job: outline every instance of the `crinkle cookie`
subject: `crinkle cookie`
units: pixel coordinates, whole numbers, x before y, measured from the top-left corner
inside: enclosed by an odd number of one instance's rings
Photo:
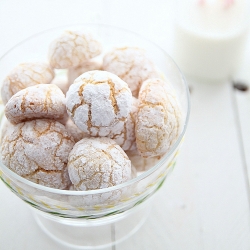
[[[104,137],[96,137],[94,138],[85,138],[76,143],[69,155],[68,168],[70,179],[74,186],[75,190],[91,190],[105,188],[117,185],[125,182],[131,179],[131,163],[124,151],[111,139]]]
[[[60,122],[44,119],[35,120],[29,121],[10,126],[3,137],[1,148],[1,155],[3,164],[19,175],[38,184],[59,189],[65,189],[70,185],[70,181],[67,168],[68,156],[74,145],[73,137],[69,136],[64,126]]]
[[[67,112],[79,129],[92,136],[107,136],[111,133],[116,134],[120,133],[122,129],[130,111],[132,100],[132,94],[127,84],[117,76],[109,72],[103,71],[95,70],[93,71],[89,71],[78,77],[70,87],[66,95],[66,104]]]
[[[135,128],[135,122],[137,114],[138,108],[138,99],[134,97],[133,96],[133,100],[130,112],[127,119],[123,124],[123,128],[121,132],[118,134],[119,133],[114,134],[111,132],[110,136],[108,137],[116,141],[117,144],[122,147],[123,150],[135,150],[136,148]]]
[[[181,131],[181,127],[182,115],[177,97],[174,90],[169,82],[157,78],[149,79],[144,82],[140,90],[139,97],[139,104],[135,128],[136,142],[139,153],[144,157],[150,157],[159,156],[167,152],[177,139]]]
[[[89,60],[85,62],[81,65],[77,67],[69,68],[68,71],[68,77],[69,85],[71,85],[77,77],[84,73],[88,71],[97,70],[101,70],[102,68],[102,62],[99,61],[94,58],[94,59]]]
[[[18,92],[10,98],[5,107],[5,114],[7,118],[11,123],[15,124],[26,121],[32,120],[38,118],[44,118],[57,120],[63,118],[66,112],[65,100],[65,96],[58,86],[51,84],[41,84],[29,87],[28,87]]]
[[[72,67],[77,67],[81,65],[86,61],[100,54],[102,50],[102,46],[90,33],[79,31],[71,31],[66,31],[59,37],[50,44],[49,51],[49,58],[50,64],[53,68],[60,69],[64,69]]]
[[[150,78],[159,77],[156,69],[153,63],[147,56],[145,50],[135,47],[121,47],[119,48],[115,48],[111,51],[104,55],[103,62],[103,70],[105,70],[114,73],[127,83],[130,88],[132,92],[133,96],[137,97],[142,82]]]
[[[16,93],[24,88],[38,84],[47,84],[51,82],[54,76],[54,72],[52,68],[47,64],[45,63],[36,62],[34,63],[24,63],[20,64],[11,71],[7,76],[3,82],[1,90],[1,95],[3,103],[6,104],[9,99]]]

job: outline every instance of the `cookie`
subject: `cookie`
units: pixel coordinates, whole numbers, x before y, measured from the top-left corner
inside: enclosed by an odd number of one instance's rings
[[[72,67],[77,67],[81,65],[90,59],[100,54],[102,50],[102,45],[89,33],[81,31],[75,31],[69,30],[64,32],[61,36],[56,39],[50,44],[49,51],[49,60],[51,67],[58,69],[66,69]]]
[[[98,137],[94,138],[85,138],[76,143],[69,155],[68,168],[70,179],[73,184],[75,189],[84,191],[89,190],[99,189],[111,187],[125,182],[131,179],[131,163],[124,151],[111,139],[104,137]]]
[[[141,86],[142,82],[150,78],[158,77],[158,73],[155,66],[151,60],[150,60],[146,54],[146,51],[140,48],[134,47],[118,47],[105,54],[103,60],[103,70],[105,70],[114,73],[127,83],[130,88],[132,92],[133,96],[137,97]]]
[[[170,82],[158,78],[149,79],[144,82],[140,90],[139,97],[139,104],[135,127],[135,132],[137,148],[142,157],[151,157],[160,156],[170,150],[171,146],[175,143],[180,134],[181,130],[182,115],[178,99]]]
[[[133,96],[132,106],[126,121],[123,124],[123,128],[120,133],[112,133],[109,135],[109,139],[110,138],[116,141],[116,142],[124,151],[129,150],[135,150],[136,148],[135,128],[135,122],[138,110],[138,99],[134,97]]]
[[[39,84],[47,84],[51,82],[54,76],[54,72],[52,68],[47,64],[46,63],[36,62],[32,63],[26,62],[28,63],[22,63],[17,66],[8,74],[3,82],[1,90],[1,95],[3,103],[6,104],[9,99],[16,93],[21,90],[27,87]]]
[[[125,82],[115,75],[109,72],[103,71],[96,70],[92,71],[89,71],[78,77],[70,87],[66,95],[66,107],[69,115],[79,129],[92,136],[107,136],[111,133],[116,134],[120,133],[131,109],[132,95],[130,90]]]
[[[58,120],[63,120],[65,113],[66,115],[65,96],[60,88],[53,84],[39,84],[34,86],[28,87],[18,92],[10,98],[5,107],[5,114],[7,118],[11,123],[15,124],[39,118],[39,119],[44,118]]]
[[[72,137],[67,132],[65,127],[60,122],[44,119],[38,119],[17,124],[9,127],[3,137],[1,148],[2,163],[20,176],[36,183],[49,187],[60,189],[65,189],[71,184],[68,174],[67,166],[68,156],[75,143]]]

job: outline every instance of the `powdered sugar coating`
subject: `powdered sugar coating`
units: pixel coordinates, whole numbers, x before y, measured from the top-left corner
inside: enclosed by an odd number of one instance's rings
[[[116,141],[117,144],[124,150],[135,150],[136,148],[135,128],[135,122],[138,110],[138,99],[134,97],[133,98],[131,109],[127,119],[123,124],[123,128],[121,132],[119,133],[111,133],[108,137]]]
[[[78,77],[82,74],[88,71],[97,70],[102,70],[102,62],[100,61],[95,58],[92,59],[85,62],[81,65],[77,67],[69,68],[68,71],[68,77],[69,85],[71,85],[77,77]]]
[[[66,95],[66,107],[69,115],[77,126],[78,128],[92,136],[108,136],[112,132],[113,134],[120,133],[130,111],[132,100],[132,94],[127,84],[114,74],[104,71],[95,70],[93,71],[89,71],[78,77],[70,87]]]
[[[1,149],[2,162],[6,166],[19,175],[36,183],[54,188],[63,189],[67,188],[70,184],[70,180],[67,171],[67,166],[68,156],[74,144],[73,138],[69,136],[64,126],[60,122],[44,119],[38,119],[13,125],[8,128],[3,138]]]
[[[10,98],[5,107],[5,115],[9,121],[15,124],[39,118],[56,119],[54,120],[63,119],[66,112],[65,100],[65,96],[61,90],[56,85],[52,84],[41,84],[29,87],[28,87],[18,92]]]
[[[77,67],[81,65],[86,61],[100,54],[102,50],[101,44],[89,33],[81,31],[73,31],[69,30],[64,32],[61,36],[56,39],[50,44],[49,51],[49,58],[50,64],[53,68],[60,69],[64,69],[72,67]]]
[[[135,131],[137,148],[140,154],[145,157],[150,157],[159,156],[167,152],[177,139],[180,133],[181,127],[182,116],[178,100],[174,90],[170,83],[158,78],[150,79],[144,82],[139,93],[139,105]]]
[[[114,73],[127,83],[130,88],[132,92],[133,96],[137,97],[139,90],[141,86],[142,82],[150,78],[158,77],[158,73],[153,63],[147,56],[145,50],[135,47],[118,47],[120,48],[115,48],[106,54],[103,59],[103,70],[105,70]]]
[[[76,143],[69,155],[68,169],[71,182],[72,182],[76,190],[91,190],[105,188],[117,185],[127,181],[131,179],[131,163],[124,151],[111,139],[104,137],[97,137],[95,138],[85,138]]]
[[[6,104],[9,99],[16,93],[24,88],[38,84],[47,84],[51,82],[54,76],[54,72],[52,68],[47,64],[45,63],[36,62],[32,63],[22,63],[15,67],[7,76],[3,82],[1,90],[1,95],[3,103]]]

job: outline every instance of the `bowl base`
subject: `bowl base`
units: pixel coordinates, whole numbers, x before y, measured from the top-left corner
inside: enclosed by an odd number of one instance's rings
[[[59,219],[39,211],[33,211],[33,214],[38,225],[48,236],[57,242],[72,249],[100,249],[112,246],[125,240],[135,233],[143,224],[146,220],[151,210],[151,203],[145,202],[147,204],[141,204],[127,211],[117,215],[110,216],[108,221],[105,217],[105,223],[100,219],[91,220],[91,221],[82,220],[82,224],[78,219],[70,219],[70,224],[68,219],[60,218]]]

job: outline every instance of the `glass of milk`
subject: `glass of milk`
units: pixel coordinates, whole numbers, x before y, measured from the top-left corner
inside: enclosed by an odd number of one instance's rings
[[[187,76],[216,81],[231,78],[240,66],[248,32],[249,14],[249,4],[247,0],[179,0],[177,5],[178,11],[176,18],[174,50],[173,58],[181,69]]]

